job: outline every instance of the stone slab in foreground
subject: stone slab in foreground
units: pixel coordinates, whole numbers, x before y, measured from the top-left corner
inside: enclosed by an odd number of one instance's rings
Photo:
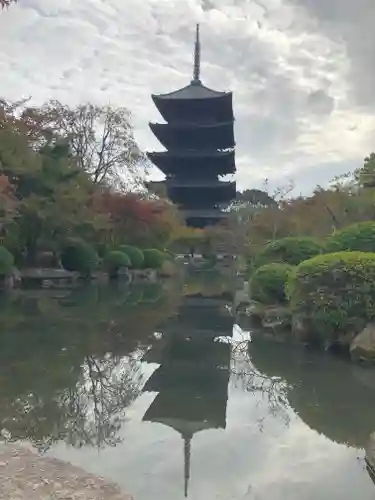
[[[81,469],[65,462],[49,457],[42,457],[25,448],[18,446],[0,444],[0,500],[132,500],[130,496],[121,493],[120,488],[114,484],[108,482],[102,478],[87,473]]]

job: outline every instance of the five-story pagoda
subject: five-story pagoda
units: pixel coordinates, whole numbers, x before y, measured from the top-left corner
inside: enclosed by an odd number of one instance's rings
[[[200,228],[218,223],[226,216],[222,211],[236,195],[236,182],[223,182],[219,177],[235,173],[235,145],[233,128],[234,118],[233,114],[232,93],[215,91],[203,85],[200,79],[200,52],[199,25],[197,25],[194,59],[194,72],[193,79],[189,85],[183,88],[166,94],[152,95],[152,99],[166,123],[150,123],[150,129],[167,151],[148,153],[148,157],[166,176],[165,184],[168,196],[180,209],[187,225]]]

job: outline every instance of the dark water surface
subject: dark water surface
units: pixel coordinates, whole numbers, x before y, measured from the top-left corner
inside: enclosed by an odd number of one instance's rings
[[[249,342],[249,334],[235,325],[229,310],[231,302],[227,284],[222,280],[195,278],[186,283],[125,287],[89,288],[72,292],[31,291],[3,300],[0,305],[0,419],[3,439],[26,440],[42,452],[64,459],[115,481],[140,500],[181,500],[186,496],[191,500],[286,500],[330,500],[375,499],[375,488],[365,468],[363,448],[375,427],[375,374],[339,360],[270,343]]]

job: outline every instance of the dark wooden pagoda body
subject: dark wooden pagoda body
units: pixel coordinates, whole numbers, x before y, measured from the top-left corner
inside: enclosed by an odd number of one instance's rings
[[[178,205],[188,226],[201,228],[218,223],[226,216],[223,210],[236,195],[236,182],[224,182],[219,178],[235,173],[235,144],[233,126],[234,122],[232,98],[232,93],[215,91],[203,85],[200,79],[200,55],[199,26],[197,26],[197,35],[195,47],[194,76],[190,84],[183,88],[166,94],[152,95],[153,101],[166,123],[150,123],[151,130],[166,150],[162,152],[150,152],[147,157],[166,175],[166,180],[161,182],[166,186],[167,193],[172,202]]]

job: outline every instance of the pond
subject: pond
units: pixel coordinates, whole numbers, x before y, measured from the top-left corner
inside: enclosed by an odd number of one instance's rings
[[[235,324],[230,312],[232,284],[197,274],[186,281],[144,286],[91,287],[71,292],[31,290],[3,299],[0,305],[0,417],[2,438],[9,441],[26,441],[43,453],[60,458],[117,482],[137,500],[212,500],[216,499],[289,500],[351,500],[356,496],[362,500],[374,499],[375,488],[366,469],[363,449],[375,426],[375,373],[325,355],[262,341],[249,342],[251,335]]]

